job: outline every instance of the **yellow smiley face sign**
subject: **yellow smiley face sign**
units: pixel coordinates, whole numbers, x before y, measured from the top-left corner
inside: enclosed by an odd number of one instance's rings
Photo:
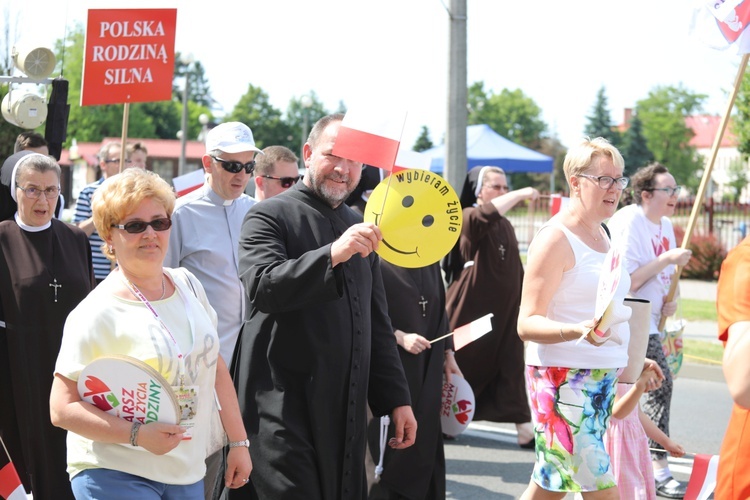
[[[438,261],[450,251],[460,235],[462,223],[462,213],[460,201],[454,189],[441,177],[427,170],[409,169],[393,173],[389,184],[389,178],[383,179],[371,194],[365,209],[364,220],[376,224],[381,230],[383,237],[377,252],[383,259],[393,264],[407,268],[418,268],[430,265]]]

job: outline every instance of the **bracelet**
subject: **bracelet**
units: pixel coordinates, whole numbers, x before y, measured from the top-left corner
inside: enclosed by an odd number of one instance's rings
[[[560,330],[559,332],[560,336],[564,342],[568,342],[567,341],[563,335],[562,326],[560,326]]]
[[[242,447],[249,448],[250,444],[249,439],[246,438],[245,440],[233,442],[229,442],[228,444],[229,448],[237,448]]]
[[[141,422],[135,421],[132,426],[131,428],[130,437],[130,444],[135,447],[138,446],[137,441],[139,430],[142,424]]]

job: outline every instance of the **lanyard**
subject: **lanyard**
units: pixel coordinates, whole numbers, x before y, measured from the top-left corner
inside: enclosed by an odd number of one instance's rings
[[[149,310],[165,332],[167,333],[174,345],[178,358],[178,366],[180,381],[180,386],[184,385],[185,365],[184,356],[180,349],[179,345],[174,336],[161,318],[158,313],[150,302],[135,285],[122,275],[123,281],[128,288]],[[187,310],[187,315],[190,328],[191,337],[193,337],[194,325],[192,311],[184,297],[182,292],[175,282],[175,287]]]

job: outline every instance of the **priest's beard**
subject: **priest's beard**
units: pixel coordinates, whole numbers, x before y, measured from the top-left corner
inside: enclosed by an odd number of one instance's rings
[[[315,194],[333,208],[337,208],[341,203],[347,199],[357,186],[359,179],[354,179],[349,175],[339,175],[332,173],[327,176],[312,172],[307,173],[310,180],[310,187]],[[344,181],[344,184],[336,184],[336,187],[326,183],[326,180]]]

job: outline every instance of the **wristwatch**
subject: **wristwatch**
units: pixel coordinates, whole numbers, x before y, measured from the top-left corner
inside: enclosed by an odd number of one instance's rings
[[[229,448],[244,447],[250,448],[249,447],[250,443],[249,439],[245,439],[245,440],[234,442],[229,442]]]

